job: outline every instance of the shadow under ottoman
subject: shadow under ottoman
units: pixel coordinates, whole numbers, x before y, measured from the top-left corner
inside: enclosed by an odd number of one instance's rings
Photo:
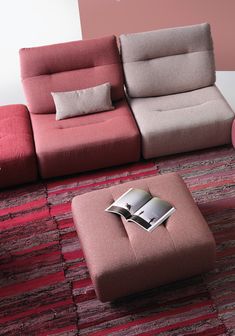
[[[111,301],[122,296],[151,288],[183,278],[192,276],[208,270],[213,266],[215,258],[215,244],[213,236],[185,184],[179,175],[173,173],[134,181],[104,189],[95,191],[75,197],[72,202],[73,217],[86,260],[90,275],[94,285],[97,296],[102,302]],[[134,223],[126,221],[119,216],[103,210],[131,187],[145,190],[168,201],[177,209],[165,223],[149,233]]]

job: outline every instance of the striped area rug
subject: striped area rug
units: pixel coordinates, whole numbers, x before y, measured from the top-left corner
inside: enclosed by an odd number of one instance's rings
[[[168,336],[195,335],[200,336],[235,335],[235,151],[229,146],[220,148],[163,158],[66,178],[48,181],[0,192],[0,335],[37,335],[41,336],[50,335],[64,336],[83,335],[153,335]],[[176,171],[183,177],[207,221],[215,237],[217,245],[217,258],[215,270],[208,273],[124,298],[112,303],[100,303],[96,298],[83,255],[74,227],[71,214],[71,199],[79,194],[132,180]]]

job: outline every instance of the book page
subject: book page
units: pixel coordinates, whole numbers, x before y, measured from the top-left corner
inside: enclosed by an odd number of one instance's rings
[[[149,231],[151,231],[155,226],[159,225],[173,213],[175,209],[170,203],[159,198],[155,197],[148,202],[139,209],[129,220],[135,222],[143,227]]]
[[[135,189],[131,188],[114,202],[111,206],[110,206],[104,211],[113,212],[122,215],[127,219],[131,217],[134,213],[152,198],[152,197],[149,193],[144,191],[145,190]]]

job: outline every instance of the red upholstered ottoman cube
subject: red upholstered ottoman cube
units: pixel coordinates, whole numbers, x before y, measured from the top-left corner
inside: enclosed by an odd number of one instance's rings
[[[74,220],[97,296],[102,301],[111,301],[119,297],[158,286],[207,271],[213,266],[215,258],[215,244],[213,236],[185,184],[178,174],[167,174],[166,175],[135,181],[78,196],[73,199],[72,206]],[[134,223],[123,220],[118,216],[104,211],[104,209],[131,187],[146,190],[152,194],[168,201],[177,209],[166,222],[158,227],[150,233],[144,230]]]
[[[29,115],[27,107],[23,105],[9,105],[0,107],[0,188],[13,185],[32,181],[37,178],[37,171],[35,154],[34,149],[34,145]]]

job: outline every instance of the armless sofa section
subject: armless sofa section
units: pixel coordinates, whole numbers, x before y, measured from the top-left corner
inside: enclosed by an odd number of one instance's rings
[[[215,85],[215,71],[213,47],[209,24],[200,24],[198,25],[124,35],[120,35],[120,42],[127,92],[130,104],[139,128],[142,138],[142,153],[145,159],[149,158],[200,149],[231,143],[231,130],[234,113]]]
[[[35,141],[36,153],[38,158],[40,173],[43,178],[64,175],[121,164],[138,160],[140,156],[140,135],[135,121],[125,97],[123,86],[124,82],[123,71],[115,36],[104,37],[104,38],[66,43],[25,49],[20,50],[21,73],[23,85],[29,108]],[[111,83],[111,92],[114,110],[57,121],[55,119],[55,108],[51,92],[72,91],[95,86],[107,82]]]

